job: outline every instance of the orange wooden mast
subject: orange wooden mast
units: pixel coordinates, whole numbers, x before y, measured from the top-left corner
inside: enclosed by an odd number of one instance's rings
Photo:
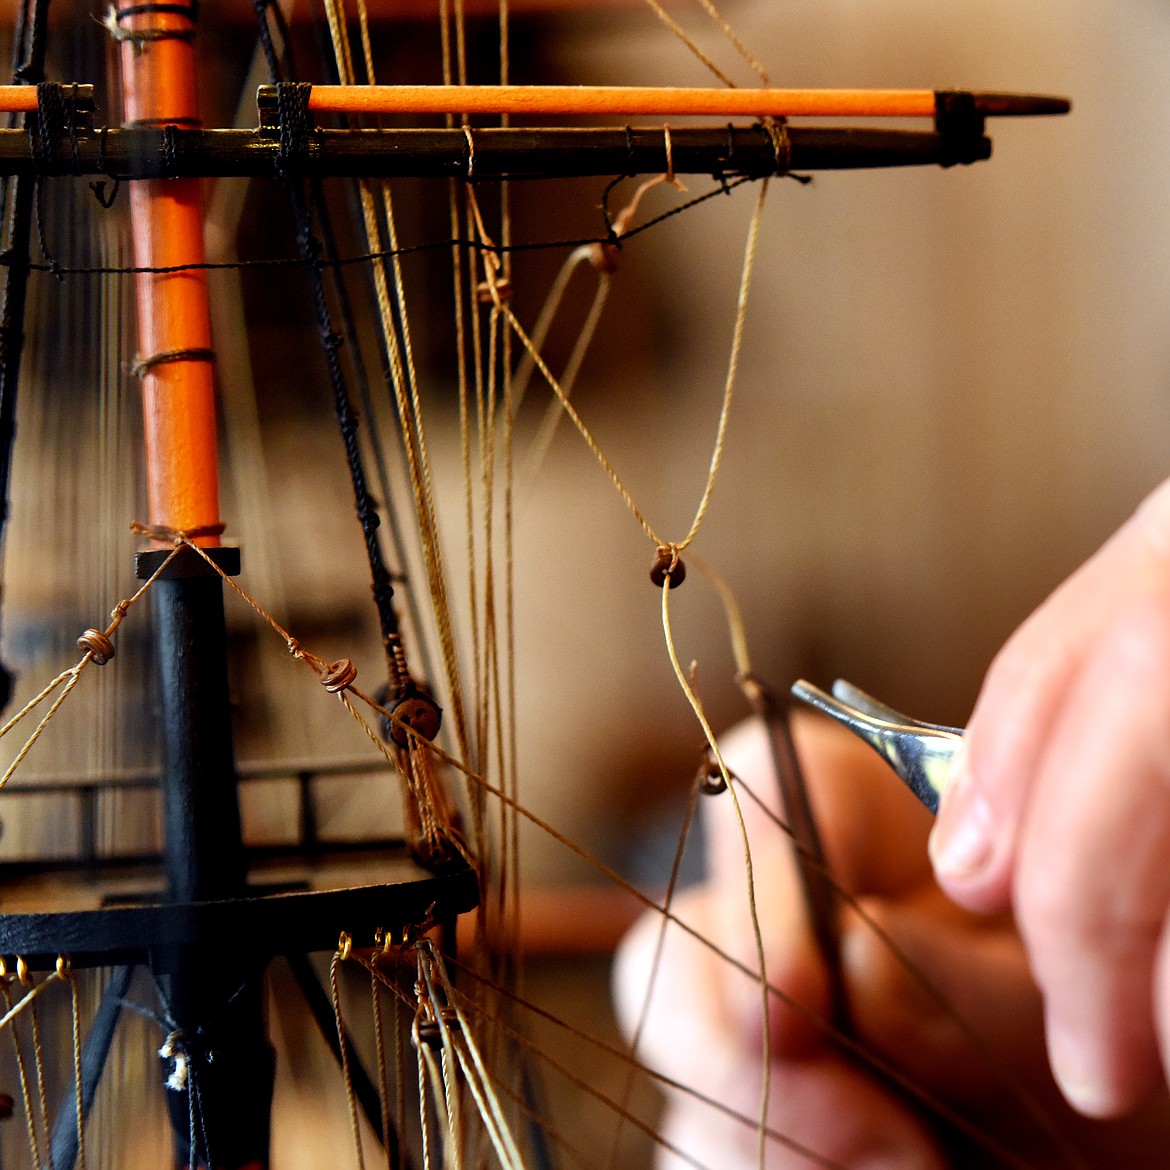
[[[165,273],[144,272],[137,275],[138,351],[137,371],[142,381],[150,523],[155,526],[199,534],[199,543],[216,544],[221,525],[218,496],[215,392],[206,272],[197,268]],[[192,19],[178,6],[133,6],[120,0],[117,24],[121,37],[125,120],[128,125],[193,127],[198,125]],[[130,185],[135,264],[141,268],[180,268],[205,262],[200,181],[193,178],[139,181]]]

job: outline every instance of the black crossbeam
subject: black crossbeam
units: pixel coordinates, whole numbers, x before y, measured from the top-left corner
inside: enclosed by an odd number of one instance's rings
[[[469,135],[462,129],[312,129],[304,153],[282,162],[285,172],[316,177],[514,179],[662,173],[669,169],[667,139],[662,127],[618,128],[479,128]],[[990,158],[991,142],[984,134],[886,129],[788,127],[786,150],[760,125],[670,128],[669,151],[674,173],[758,177],[794,171],[966,164]],[[178,177],[274,176],[281,146],[275,129],[194,129],[126,127],[122,128],[75,128],[50,155],[36,150],[23,130],[0,130],[0,175],[95,176],[124,180]]]

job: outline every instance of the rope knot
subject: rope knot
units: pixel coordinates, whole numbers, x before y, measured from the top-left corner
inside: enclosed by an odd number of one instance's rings
[[[499,305],[511,299],[512,293],[512,285],[510,281],[505,279],[498,279],[490,281],[486,280],[478,283],[476,289],[478,303],[486,305],[491,304]]]
[[[589,260],[594,269],[602,273],[612,274],[617,271],[620,257],[620,246],[615,235],[609,240],[592,244],[589,250]]]
[[[669,543],[658,546],[656,558],[650,572],[650,579],[656,587],[676,587],[682,584],[686,576],[686,567],[680,556],[680,549],[677,544]]]
[[[173,1061],[172,1069],[165,1083],[167,1088],[177,1092],[185,1091],[190,1070],[190,1058],[184,1033],[177,1029],[169,1034],[157,1053],[162,1059]]]

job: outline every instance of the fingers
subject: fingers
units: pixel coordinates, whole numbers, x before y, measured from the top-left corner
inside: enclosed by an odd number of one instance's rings
[[[1049,1054],[1056,1077],[1069,1102],[1090,1116],[1111,1116],[1132,1108],[1170,1066],[1170,967],[1164,939],[1170,892],[1170,638],[1170,484],[1157,491],[1105,547],[1053,595],[1013,637],[990,671],[968,730],[966,752],[946,792],[930,849],[936,872],[947,893],[966,906],[984,910],[1013,905],[1044,1000]]]
[[[1122,1119],[1106,1122],[1081,1117],[1063,1099],[1049,1069],[1042,1025],[1042,1002],[1018,935],[1008,915],[980,919],[940,913],[938,890],[925,890],[915,898],[896,902],[867,900],[862,904],[870,922],[852,918],[844,923],[843,946],[855,1025],[869,1048],[898,1066],[911,1082],[958,1111],[966,1122],[957,1135],[968,1152],[957,1164],[988,1165],[993,1145],[1011,1150],[1020,1164],[1038,1167],[1119,1167],[1147,1170],[1163,1166],[1170,1143],[1170,1110],[1165,1092],[1156,1093]]]
[[[807,1170],[809,1166],[824,1165],[861,1170],[942,1170],[947,1164],[921,1122],[863,1075],[832,1056],[811,1061],[773,1066],[768,1099],[769,1134],[766,1144],[767,1170]],[[760,1069],[744,1063],[733,1067],[733,1074],[726,1078],[721,1102],[735,1109],[745,1120],[734,1119],[708,1104],[682,1094],[672,1094],[662,1125],[664,1143],[657,1160],[658,1170],[692,1170],[697,1165],[715,1170],[757,1170],[757,1131],[745,1121],[758,1114]]]
[[[1012,1096],[1008,1081],[1048,1081],[1042,1035],[1040,998],[1019,939],[1007,915],[982,921],[946,910],[942,893],[934,889],[900,901],[865,899],[843,924],[843,953],[851,995],[850,1006],[857,1031],[873,1049],[906,1073],[910,1080],[951,1101],[994,1101],[1000,1110]]]
[[[1018,834],[1034,784],[1070,692],[1084,665],[1136,592],[1164,596],[1170,605],[1170,480],[1148,498],[1132,518],[1022,625],[1001,651],[989,671],[967,729],[965,748],[947,785],[930,847],[935,873],[948,894],[973,910],[1005,909],[1009,905]]]
[[[1084,666],[1068,698],[1045,755],[1021,835],[1014,883],[1017,914],[1046,1003],[1047,1032],[1053,1069],[1068,1099],[1088,1115],[1110,1116],[1132,1107],[1160,1077],[1154,1014],[1154,968],[1170,900],[1170,632],[1170,615],[1165,599],[1149,598],[1131,604]]]
[[[673,1081],[658,1162],[660,1168],[702,1165],[717,1170],[748,1170],[757,1166],[757,1128],[762,1080],[762,1045],[742,1030],[734,989],[740,982],[750,991],[758,985],[674,925],[668,927],[660,954],[660,921],[648,915],[623,943],[615,968],[615,993],[626,1034],[639,1033],[639,1057]],[[767,1158],[769,1170],[825,1164],[880,1170],[897,1166],[941,1170],[943,1162],[925,1128],[912,1111],[830,1047],[820,1043],[799,1054],[774,1048],[770,1069]],[[718,890],[707,887],[680,900],[679,915],[701,932],[719,931],[728,921],[727,906]],[[794,995],[805,993],[790,984],[785,989]],[[777,934],[792,924],[780,921]],[[808,1159],[811,1150],[821,1162]]]

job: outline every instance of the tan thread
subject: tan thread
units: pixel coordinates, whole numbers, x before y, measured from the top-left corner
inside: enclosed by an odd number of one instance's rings
[[[749,50],[711,0],[698,0],[710,18],[715,22],[738,53],[748,66],[757,76],[763,86],[767,87],[771,85],[770,78],[758,60]]]
[[[50,1122],[45,1077],[44,1053],[37,1004],[33,1001],[29,1014],[33,1045],[38,1101],[46,1145],[51,1148],[52,1127]],[[41,987],[47,986],[50,979],[61,978],[55,973],[42,982]],[[32,990],[36,990],[33,979],[28,975],[28,984]],[[33,999],[31,994],[26,998]]]
[[[731,350],[716,436],[703,491],[689,530],[682,540],[671,542],[661,538],[644,515],[616,470],[563,390],[515,316],[506,305],[501,308],[511,327],[560,402],[562,407],[608,475],[629,510],[656,546],[674,545],[682,552],[693,542],[706,515],[722,459],[741,350],[748,294],[758,245],[759,232],[768,186],[766,180],[762,185],[749,229],[741,278]]]
[[[6,722],[0,729],[1,739],[64,683],[61,691],[0,778],[0,788],[4,787],[31,750],[38,739],[79,681],[84,667],[95,658],[90,646],[82,647],[84,651],[82,658],[73,666],[60,673]],[[178,545],[131,597],[119,601],[111,610],[111,621],[104,632],[98,632],[100,637],[110,640],[131,607],[143,596],[178,553]]]
[[[604,1041],[595,1034],[558,1017],[506,987],[464,964],[453,963],[459,974],[471,978],[482,988],[486,987],[503,997],[510,1004],[554,1025],[563,1032],[608,1057],[630,1064],[632,1071],[655,1082],[670,1093],[690,1098],[731,1120],[754,1129],[757,1121],[689,1084],[678,1081],[631,1059],[628,1052]],[[669,1150],[674,1148],[667,1142],[663,1144],[659,1131],[631,1112],[622,1113],[620,1103],[601,1093],[596,1086],[577,1074],[499,1013],[480,1006],[479,1012],[488,1022],[501,1028],[507,1036],[560,1075],[576,1084],[596,1100]],[[777,1130],[769,1128],[768,1137],[800,1155],[822,1170],[847,1170],[844,1164],[828,1159]],[[592,1153],[577,1159],[584,1165],[595,1161]],[[465,1001],[470,999],[456,987],[456,995]],[[573,1149],[565,1140],[557,1143]]]
[[[765,952],[755,890],[754,866],[747,829],[741,806],[716,738],[698,696],[683,671],[677,655],[669,614],[670,588],[663,588],[661,606],[663,630],[670,661],[678,682],[704,733],[711,753],[731,797],[743,848],[748,907],[759,970],[757,975],[761,1000],[761,1062],[760,1115],[757,1153],[760,1170],[765,1167],[767,1115],[771,1084],[771,1058],[770,999]]]
[[[14,1025],[10,1030],[26,1116],[26,1128],[33,1165],[38,1167],[42,1165],[40,1157],[40,1144],[36,1123],[36,1115],[29,1080],[26,1060],[19,1038],[17,1029]],[[6,976],[0,988],[7,1010],[0,1020],[0,1026],[13,1020],[17,1014],[29,1005],[29,996],[25,996],[19,1003],[14,1006],[9,984],[11,980]]]
[[[85,1170],[86,1164],[84,1145],[84,1111],[83,1086],[81,1066],[82,1060],[82,1050],[79,989],[67,958],[58,958],[57,974],[69,983],[71,1006],[71,1024],[73,1055],[74,1089],[74,1103],[76,1123],[77,1155],[76,1165],[79,1170]]]
[[[470,865],[475,863],[449,831],[448,819],[437,812],[442,805],[436,796],[439,790],[436,782],[419,782],[420,760],[426,761],[427,778],[430,774],[426,753],[433,751],[442,759],[452,758],[424,739],[411,727],[354,685],[356,670],[349,663],[353,673],[346,684],[338,688],[326,684],[337,696],[384,758],[393,766],[415,800],[420,817],[434,835],[453,840]],[[260,618],[282,637],[291,656],[306,663],[325,683],[330,674],[335,674],[334,683],[343,681],[350,671],[341,668],[344,660],[331,664],[305,648],[286,630],[237,582],[224,571],[203,548],[188,544]],[[385,717],[404,730],[414,745],[424,745],[419,752],[393,750],[362,715],[349,698],[351,694],[372,710]]]
[[[350,1064],[349,1047],[343,1021],[338,973],[341,962],[348,957],[352,939],[343,933],[337,950],[331,960],[329,976],[332,1002],[338,1039],[340,1060],[347,1099],[352,1138],[354,1143],[359,1170],[365,1169],[356,1094],[354,1088]]]
[[[721,69],[707,53],[703,51],[694,39],[671,17],[657,0],[643,0],[653,13],[720,82],[729,87],[734,88],[735,84],[731,77]]]

